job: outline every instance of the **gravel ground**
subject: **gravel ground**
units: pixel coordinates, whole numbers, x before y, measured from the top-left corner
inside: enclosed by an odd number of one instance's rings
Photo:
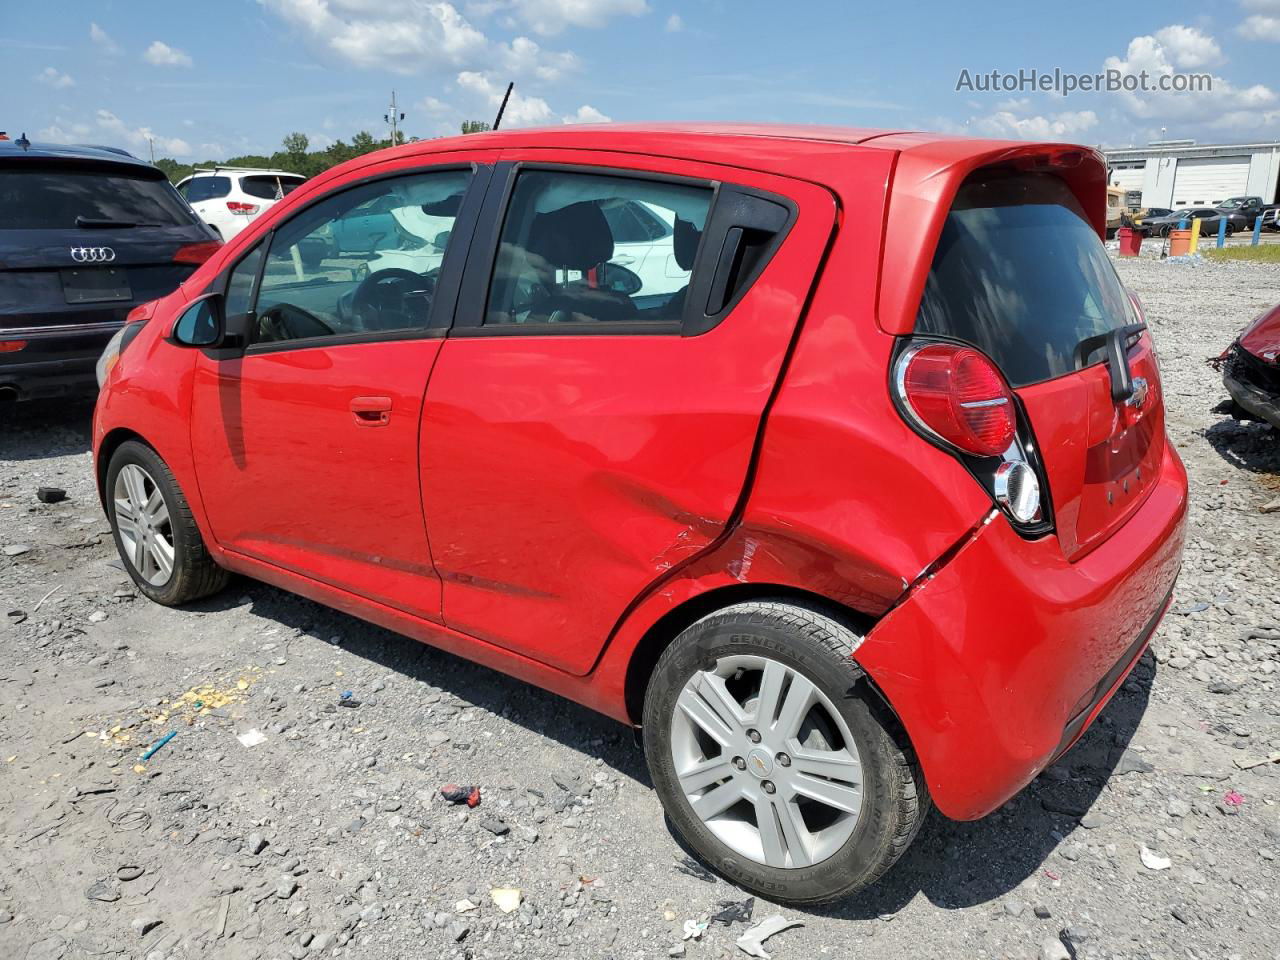
[[[0,957],[114,956],[162,958],[405,957],[734,957],[746,923],[715,924],[686,942],[682,930],[745,895],[695,864],[670,833],[629,730],[555,697],[272,588],[239,579],[221,597],[176,611],[139,599],[117,561],[91,485],[86,406],[0,410],[0,615],[0,729]],[[1173,610],[1135,674],[1079,746],[999,812],[978,823],[956,824],[934,815],[907,856],[882,883],[857,898],[817,911],[754,903],[755,921],[777,913],[802,922],[766,942],[773,957],[1280,958],[1280,762],[1241,768],[1280,750],[1280,514],[1260,510],[1280,495],[1280,436],[1256,424],[1237,424],[1212,410],[1226,394],[1204,358],[1221,351],[1248,318],[1280,299],[1280,268],[1254,264],[1168,264],[1147,258],[1119,268],[1146,303],[1163,361],[1171,434],[1189,466],[1192,487],[1190,540]],[[480,806],[447,805],[438,790],[448,782],[481,785]],[[37,485],[65,486],[70,500],[48,506],[35,500]],[[519,907],[504,914],[491,889],[518,888]],[[141,751],[171,729],[178,735],[142,765]],[[252,730],[266,739],[251,747],[236,738]],[[337,705],[347,689],[360,706]]]

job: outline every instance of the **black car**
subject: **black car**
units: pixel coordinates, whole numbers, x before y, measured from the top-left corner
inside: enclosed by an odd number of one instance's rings
[[[1198,208],[1181,208],[1165,216],[1144,218],[1141,228],[1147,235],[1158,237],[1167,237],[1172,230],[1177,229],[1182,221],[1186,221],[1189,228],[1197,224],[1202,236],[1216,235],[1222,215],[1216,208],[1196,207]],[[1233,234],[1236,229],[1228,219],[1226,230],[1227,235]]]
[[[220,241],[180,197],[159,169],[120,150],[102,147],[32,144],[24,138],[0,141],[0,400],[27,399],[93,390],[95,363],[132,308],[171,292],[219,247]]]

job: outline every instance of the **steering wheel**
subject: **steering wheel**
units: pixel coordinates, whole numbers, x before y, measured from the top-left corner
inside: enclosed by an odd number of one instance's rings
[[[425,308],[429,306],[435,287],[435,269],[424,275],[405,268],[389,267],[372,272],[362,280],[352,293],[349,309],[366,329],[375,330],[395,329],[418,325],[419,320],[425,323]],[[417,293],[424,301],[423,317],[417,319],[410,313],[409,298]]]

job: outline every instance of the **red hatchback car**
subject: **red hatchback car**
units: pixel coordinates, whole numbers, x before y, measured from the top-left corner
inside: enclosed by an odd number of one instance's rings
[[[741,886],[778,900],[809,904],[844,896],[876,880],[907,848],[932,804],[950,818],[978,819],[999,806],[1076,741],[1140,657],[1168,604],[1181,559],[1187,489],[1184,468],[1166,437],[1159,370],[1140,307],[1120,283],[1104,251],[1106,165],[1090,148],[826,128],[608,126],[490,134],[415,143],[354,160],[301,186],[215,255],[172,295],[141,308],[104,358],[93,438],[100,490],[122,557],[143,593],[173,605],[219,590],[232,571],[275,584],[552,690],[641,729],[654,783],[675,827],[708,862]]]

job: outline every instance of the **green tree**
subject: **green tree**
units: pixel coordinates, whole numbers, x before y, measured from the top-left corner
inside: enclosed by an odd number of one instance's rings
[[[307,153],[309,145],[309,140],[306,135],[300,132],[292,132],[283,138],[282,144],[286,153],[292,156],[301,157]]]
[[[477,120],[468,120],[461,123],[461,133],[465,135],[469,134],[485,132],[491,130],[491,124],[485,121]]]

